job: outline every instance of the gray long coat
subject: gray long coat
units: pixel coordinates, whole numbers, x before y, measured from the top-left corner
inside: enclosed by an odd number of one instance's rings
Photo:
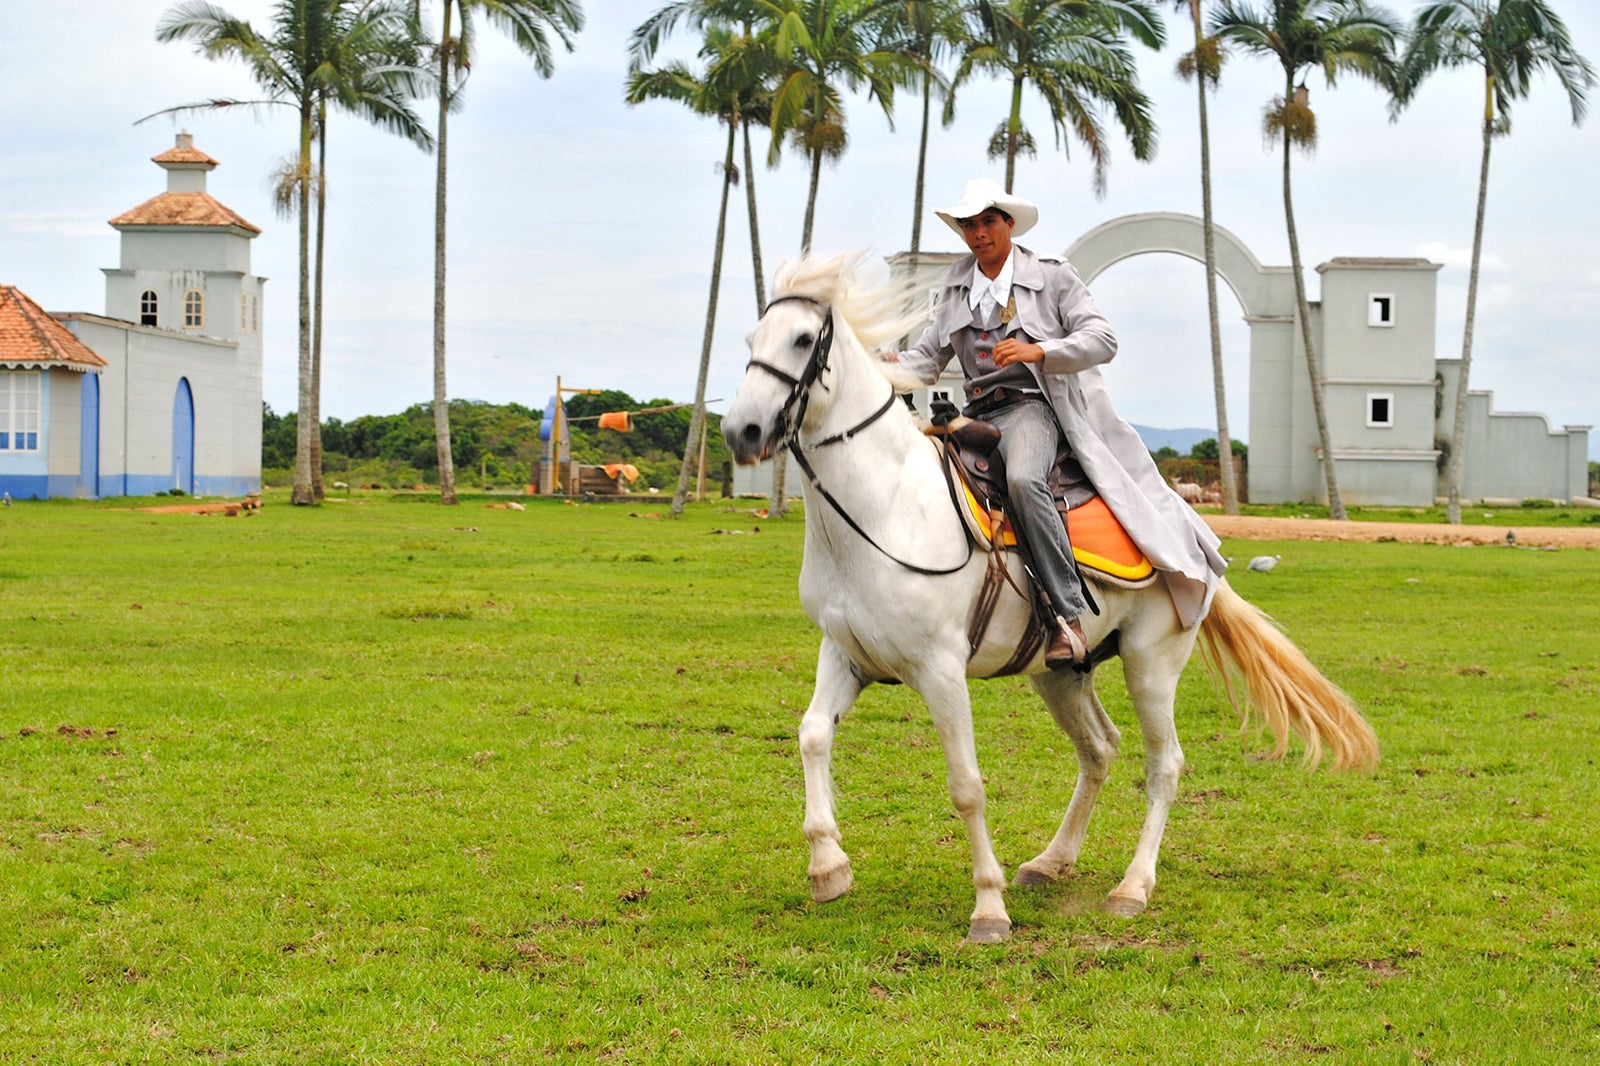
[[[1163,576],[1183,627],[1192,627],[1204,617],[1225,563],[1218,552],[1219,538],[1165,481],[1137,431],[1116,414],[1099,367],[1115,357],[1116,336],[1076,271],[1063,260],[1039,257],[1016,244],[1012,292],[1018,313],[1005,328],[1008,334],[1020,331],[1046,351],[1043,362],[1026,364],[1051,402],[1069,445],[1094,486],[1126,530]],[[954,262],[940,279],[933,321],[912,350],[900,353],[900,362],[932,384],[955,353],[951,338],[973,320],[968,301],[975,260],[970,254]]]

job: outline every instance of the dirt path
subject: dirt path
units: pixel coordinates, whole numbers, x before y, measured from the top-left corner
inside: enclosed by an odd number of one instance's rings
[[[1341,522],[1325,519],[1306,519],[1206,514],[1203,518],[1220,537],[1254,540],[1289,539],[1305,540],[1388,541],[1450,545],[1502,545],[1507,543],[1507,531],[1514,531],[1516,545],[1527,547],[1572,547],[1594,549],[1600,548],[1600,525],[1587,527],[1519,527],[1352,521]]]

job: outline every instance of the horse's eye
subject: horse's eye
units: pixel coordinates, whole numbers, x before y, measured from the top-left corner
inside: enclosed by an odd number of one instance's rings
[[[801,348],[808,349],[814,345],[815,337],[809,333],[801,333],[796,338],[794,344],[795,348]]]

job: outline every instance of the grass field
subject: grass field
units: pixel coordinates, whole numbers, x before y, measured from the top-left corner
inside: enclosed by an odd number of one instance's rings
[[[1282,553],[1277,570],[1232,579],[1363,705],[1385,749],[1375,776],[1340,775],[1263,761],[1195,663],[1180,690],[1179,725],[1189,764],[1148,913],[1123,921],[1096,909],[1128,862],[1143,812],[1139,739],[1116,668],[1101,671],[1101,696],[1126,736],[1077,873],[1062,887],[1009,891],[1014,939],[992,949],[960,946],[972,900],[968,846],[944,790],[942,757],[924,709],[903,687],[870,689],[842,729],[834,763],[855,889],[826,907],[809,900],[796,726],[809,695],[816,640],[795,596],[802,526],[704,503],[676,522],[645,515],[646,504],[530,504],[526,512],[370,498],[235,518],[144,513],[107,504],[19,503],[0,515],[0,1063],[504,1063],[508,1062],[1585,1063],[1600,1060],[1600,782],[1600,556],[1593,552],[1294,542],[1228,545],[1228,554]],[[1070,749],[1021,680],[975,685],[975,716],[997,850],[1008,872],[1041,849],[1061,816],[1076,768]]]

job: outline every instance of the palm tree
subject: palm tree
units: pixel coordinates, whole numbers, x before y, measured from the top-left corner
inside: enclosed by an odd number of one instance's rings
[[[950,82],[940,72],[938,62],[960,43],[963,28],[953,0],[902,0],[889,8],[883,23],[881,49],[903,54],[916,65],[915,80],[920,83],[922,108],[915,184],[910,254],[913,277],[917,271],[924,204],[926,164],[933,98],[936,93],[945,98],[942,123],[948,127],[954,116]]]
[[[1427,5],[1416,13],[1402,61],[1399,86],[1392,109],[1395,114],[1411,101],[1426,75],[1442,67],[1475,67],[1483,70],[1485,88],[1479,180],[1460,369],[1456,388],[1453,424],[1447,466],[1448,522],[1459,525],[1466,437],[1467,400],[1492,139],[1510,132],[1510,104],[1529,95],[1531,77],[1542,69],[1551,71],[1566,92],[1574,125],[1580,125],[1586,110],[1586,91],[1595,85],[1595,69],[1573,49],[1565,24],[1543,0],[1445,0]]]
[[[1312,334],[1292,198],[1291,177],[1292,148],[1314,151],[1316,126],[1304,77],[1312,67],[1320,67],[1331,88],[1338,74],[1347,71],[1393,89],[1397,73],[1393,49],[1401,26],[1388,10],[1356,0],[1274,0],[1269,12],[1230,0],[1223,0],[1210,25],[1212,33],[1238,45],[1246,51],[1278,60],[1284,74],[1284,93],[1268,106],[1263,125],[1269,141],[1282,141],[1283,200],[1297,302],[1331,518],[1343,521],[1347,516],[1339,490],[1335,461],[1327,422],[1320,365]]]
[[[744,165],[742,171],[748,210],[757,315],[762,314],[766,304],[750,130],[751,125],[771,126],[771,82],[777,71],[777,59],[770,47],[770,34],[757,34],[757,25],[764,12],[758,10],[758,0],[677,0],[657,10],[629,36],[630,63],[641,65],[651,60],[665,37],[683,23],[698,30],[711,23],[742,27],[745,40],[741,62],[746,68],[749,82],[740,111],[740,120]]]
[[[1108,108],[1128,137],[1136,159],[1149,160],[1155,151],[1155,128],[1148,99],[1139,88],[1135,62],[1123,39],[1126,35],[1153,49],[1164,44],[1164,26],[1154,8],[1143,0],[970,0],[964,10],[968,36],[952,82],[959,87],[981,70],[1012,80],[1010,110],[991,143],[991,158],[1006,158],[1005,188],[1013,189],[1017,152],[1031,149],[1031,139],[1020,119],[1025,86],[1031,85],[1047,104],[1060,148],[1074,135],[1091,155],[1095,194],[1104,195],[1110,146],[1100,108]]]
[[[1217,39],[1205,35],[1202,28],[1202,0],[1170,0],[1176,8],[1189,13],[1193,23],[1194,49],[1183,56],[1178,65],[1179,76],[1195,80],[1197,87],[1201,171],[1203,236],[1208,312],[1219,452],[1219,466],[1225,515],[1239,514],[1238,488],[1228,425],[1217,292],[1213,209],[1212,205],[1207,88],[1216,89],[1224,54]]]
[[[744,164],[742,172],[732,165],[731,153],[724,161],[724,198],[742,176],[746,192],[757,317],[766,307],[750,126],[771,124],[771,83],[777,72],[776,58],[770,50],[770,35],[759,35],[754,27],[758,13],[750,0],[682,0],[659,9],[629,35],[630,73],[626,96],[631,104],[650,98],[672,99],[729,124],[730,139],[736,131],[741,135]],[[695,402],[672,512],[681,515],[686,494],[691,458],[705,429],[704,396],[719,288],[726,215],[726,203],[719,215],[713,273]],[[680,64],[649,73],[642,68],[681,21],[703,32],[701,56],[709,61],[706,73],[698,76]],[[780,464],[775,491],[782,492]],[[743,32],[732,32],[736,24]]]
[[[433,409],[442,505],[457,504],[451,444],[446,379],[446,282],[447,126],[449,113],[458,106],[460,94],[472,62],[474,18],[480,14],[508,35],[522,52],[532,58],[538,76],[549,78],[554,72],[551,36],[555,36],[569,52],[584,20],[581,0],[441,0],[442,28],[436,50],[439,102],[436,138],[435,238],[433,358]],[[411,0],[419,18],[422,0]]]
[[[642,68],[637,50],[631,63],[625,94],[627,102],[635,105],[651,99],[665,99],[685,104],[697,113],[714,117],[727,126],[728,134],[722,170],[723,179],[706,316],[694,404],[671,514],[679,517],[684,510],[691,472],[705,424],[705,395],[722,271],[728,207],[731,191],[741,177],[734,160],[738,135],[745,126],[745,109],[760,92],[761,52],[751,47],[751,37],[720,23],[705,23],[702,28],[705,39],[699,55],[708,62],[706,72],[698,75],[684,63],[672,63],[655,70]]]
[[[283,0],[275,7],[270,36],[264,36],[248,23],[204,0],[192,0],[169,9],[157,25],[157,41],[191,40],[206,57],[240,59],[267,98],[261,101],[215,100],[174,108],[170,112],[268,104],[293,107],[299,119],[299,147],[279,185],[278,201],[292,205],[298,217],[299,241],[299,384],[296,465],[291,501],[299,506],[316,502],[312,431],[318,417],[313,357],[309,238],[313,173],[310,153],[319,111],[329,99],[377,124],[390,127],[426,145],[427,136],[405,102],[412,83],[394,64],[410,35],[400,0]]]
[[[771,26],[771,47],[783,66],[772,96],[770,161],[777,160],[783,138],[788,135],[810,160],[810,175],[801,242],[802,251],[810,250],[821,167],[825,158],[839,158],[848,144],[843,93],[864,90],[879,103],[892,126],[893,91],[897,82],[903,82],[914,72],[914,65],[902,56],[878,46],[873,37],[884,12],[896,0],[755,0],[755,5]]]

